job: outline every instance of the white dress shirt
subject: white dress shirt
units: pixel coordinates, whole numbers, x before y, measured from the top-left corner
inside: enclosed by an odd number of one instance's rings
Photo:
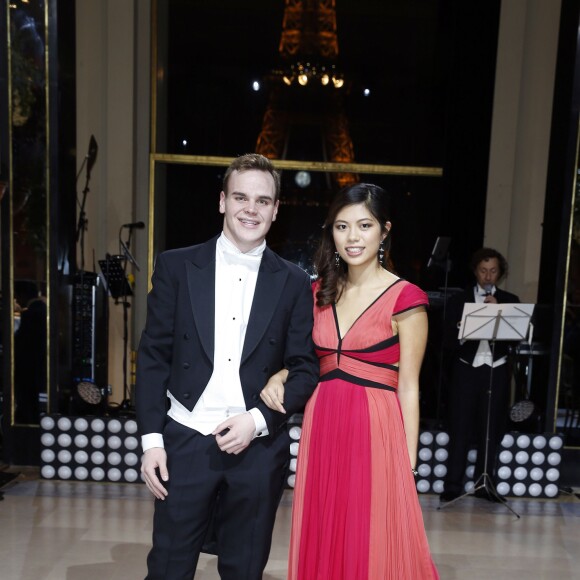
[[[209,435],[224,420],[247,411],[245,404],[239,372],[242,352],[262,256],[266,245],[265,241],[257,247],[243,254],[222,232],[216,243],[215,312],[214,369],[209,382],[193,410],[189,411],[167,391],[171,404],[168,415],[174,420],[205,435]],[[266,423],[262,413],[256,407],[249,410],[256,424],[256,435],[262,436],[268,434]],[[163,435],[156,433],[142,435],[143,452],[152,447],[163,447]]]
[[[481,340],[472,364],[473,367],[479,367],[485,365],[495,368],[506,363],[508,358],[505,356],[493,362],[491,348],[488,340]],[[490,292],[488,292],[478,284],[475,285],[474,292],[475,303],[484,303],[486,295],[489,293],[494,296],[496,292],[496,288],[494,285]]]

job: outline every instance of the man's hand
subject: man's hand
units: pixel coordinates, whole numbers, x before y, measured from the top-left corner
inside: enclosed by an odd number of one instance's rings
[[[496,297],[490,294],[487,294],[484,299],[484,303],[492,304],[496,304],[498,303]]]
[[[230,418],[218,425],[212,434],[216,436],[216,441],[220,449],[226,453],[238,455],[248,447],[254,436],[256,429],[256,425],[253,417],[248,411]]]
[[[167,456],[164,448],[155,447],[145,451],[142,459],[141,472],[148,488],[157,499],[164,500],[168,493],[166,489],[161,483],[157,475],[156,470],[158,468],[162,480],[166,482],[169,478],[167,467]]]

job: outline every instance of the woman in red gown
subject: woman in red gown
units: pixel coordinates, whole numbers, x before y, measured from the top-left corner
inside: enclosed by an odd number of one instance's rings
[[[413,475],[416,459],[419,422],[419,374],[427,338],[427,295],[417,287],[399,278],[387,269],[390,224],[385,191],[371,184],[357,184],[343,189],[331,204],[316,259],[318,279],[313,285],[315,299],[313,336],[320,362],[320,382],[305,410],[300,443],[294,495],[288,578],[292,580],[418,580],[439,578],[429,550]],[[284,370],[271,378],[261,397],[271,408],[283,411]]]

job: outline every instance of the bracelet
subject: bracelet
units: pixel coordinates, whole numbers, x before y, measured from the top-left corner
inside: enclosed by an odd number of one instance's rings
[[[411,470],[412,474],[416,477],[418,475],[418,471],[414,468],[411,468]]]

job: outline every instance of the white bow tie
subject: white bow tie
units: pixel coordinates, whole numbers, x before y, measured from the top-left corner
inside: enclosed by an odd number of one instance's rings
[[[259,267],[261,261],[262,255],[250,255],[242,253],[232,253],[227,251],[223,251],[224,260],[227,265],[234,266],[245,266],[252,270],[257,271]]]

